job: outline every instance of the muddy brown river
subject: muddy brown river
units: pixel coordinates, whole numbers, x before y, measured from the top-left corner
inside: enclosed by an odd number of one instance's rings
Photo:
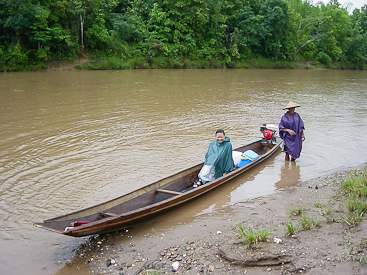
[[[280,151],[263,163],[210,194],[178,208],[177,212],[165,214],[165,222],[155,222],[157,232],[173,231],[175,227],[224,212],[229,207],[257,197],[269,195],[286,186],[366,163],[367,111],[367,71],[301,70],[241,70],[136,70],[114,71],[61,71],[0,73],[0,254],[0,274],[57,274],[74,255],[75,248],[86,240],[63,236],[34,227],[33,222],[40,221],[97,204],[124,194],[203,161],[208,146],[217,128],[223,128],[235,148],[261,138],[259,128],[262,123],[278,124],[283,112],[282,108],[290,100],[302,104],[297,110],[304,121],[306,138],[300,159],[295,163],[286,163]]]

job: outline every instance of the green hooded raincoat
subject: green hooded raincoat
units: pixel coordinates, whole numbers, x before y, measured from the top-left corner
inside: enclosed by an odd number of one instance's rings
[[[230,138],[225,136],[225,140],[221,143],[216,140],[212,141],[209,146],[203,168],[200,170],[199,177],[202,181],[204,183],[208,182],[220,177],[225,173],[228,173],[235,170],[234,164],[232,156],[232,146],[230,142]]]

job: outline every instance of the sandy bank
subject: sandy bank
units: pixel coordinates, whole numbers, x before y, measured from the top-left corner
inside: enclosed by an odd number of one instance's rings
[[[337,195],[342,181],[352,173],[367,172],[367,167],[363,166],[351,171],[344,171],[316,179],[283,189],[268,197],[263,197],[231,207],[230,216],[223,215],[209,221],[202,221],[196,225],[183,225],[173,233],[161,233],[155,232],[147,233],[141,238],[135,238],[135,232],[128,230],[91,238],[78,249],[75,260],[63,269],[58,274],[166,274],[173,272],[173,265],[178,266],[175,274],[338,274],[367,274],[367,237],[366,233],[367,225],[366,218],[358,226],[349,226],[338,221],[348,213],[343,196]],[[270,229],[271,233],[267,242],[260,243],[249,248],[242,244],[237,235],[237,222],[241,222],[247,227],[255,229]],[[289,217],[290,208],[304,208],[306,216],[315,218],[321,224],[308,230],[302,230],[292,236],[287,236],[287,228],[284,223],[290,219],[294,225],[299,223],[299,216]]]

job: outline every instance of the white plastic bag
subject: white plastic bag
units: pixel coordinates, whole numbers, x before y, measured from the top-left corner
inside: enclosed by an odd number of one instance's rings
[[[212,165],[204,165],[200,171],[198,176],[202,181],[203,183],[215,180],[215,167]]]
[[[232,152],[232,156],[234,163],[234,164],[236,168],[239,163],[241,159],[243,153],[238,151],[234,151]]]

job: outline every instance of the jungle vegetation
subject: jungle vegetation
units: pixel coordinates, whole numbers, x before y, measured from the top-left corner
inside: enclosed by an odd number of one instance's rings
[[[337,0],[332,0],[326,5],[321,2],[313,4],[312,0],[144,0],[0,0],[0,71],[38,70],[46,68],[48,62],[59,60],[76,60],[87,56],[91,60],[82,67],[92,69],[157,68],[233,68],[254,66],[259,67],[292,67],[296,62],[309,61],[328,67],[361,69],[365,68],[367,53],[367,5],[350,13],[350,7],[339,4]]]

